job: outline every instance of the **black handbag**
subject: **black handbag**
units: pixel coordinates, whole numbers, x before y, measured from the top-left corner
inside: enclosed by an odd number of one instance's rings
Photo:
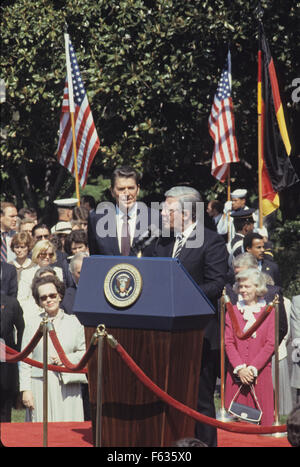
[[[228,412],[240,420],[256,424],[260,423],[263,412],[262,411],[255,393],[253,385],[250,385],[250,389],[254,398],[257,408],[249,407],[246,405],[235,402],[241,390],[242,385],[240,385],[238,390],[232,400],[229,407]]]

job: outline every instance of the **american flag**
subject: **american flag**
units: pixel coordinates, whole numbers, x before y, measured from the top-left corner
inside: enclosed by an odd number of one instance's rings
[[[222,73],[214,99],[209,120],[209,132],[215,143],[214,152],[213,151],[211,174],[216,178],[222,182],[226,180],[229,169],[229,164],[233,162],[239,162],[238,149],[235,134],[233,108],[231,93],[231,58],[230,51],[228,51],[227,62],[225,67]]]
[[[98,150],[100,143],[94,123],[84,86],[81,76],[74,49],[69,39],[68,44],[70,60],[72,81],[74,100],[74,120],[77,155],[78,180],[82,188],[85,186],[89,170],[93,160]],[[57,151],[58,157],[58,161],[75,176],[73,143],[70,110],[68,82],[66,78],[60,122],[60,134]]]

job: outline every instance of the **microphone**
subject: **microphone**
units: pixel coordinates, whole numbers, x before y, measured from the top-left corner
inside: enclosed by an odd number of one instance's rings
[[[150,233],[150,226],[146,231],[139,235],[139,236],[136,240],[134,244],[134,246],[138,246],[143,243],[143,241],[147,239],[148,237],[149,239]]]
[[[140,235],[136,240],[132,246],[132,251],[137,255],[146,247],[150,245],[154,240],[154,239],[159,237],[161,233],[161,230],[159,229],[154,225],[150,225],[147,230]]]

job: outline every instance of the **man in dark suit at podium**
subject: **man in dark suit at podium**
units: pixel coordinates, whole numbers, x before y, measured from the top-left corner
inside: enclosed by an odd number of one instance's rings
[[[215,317],[210,320],[206,326],[204,334],[197,411],[210,417],[215,418],[214,396],[216,381],[219,371],[220,339],[217,312],[217,300],[221,295],[225,284],[227,269],[228,255],[225,242],[221,236],[214,232],[205,228],[203,224],[203,205],[199,192],[193,188],[176,186],[165,193],[166,198],[162,210],[162,219],[163,233],[156,243],[155,247],[154,256],[163,257],[177,257],[214,306],[216,311]],[[206,424],[196,423],[196,436],[209,446],[217,446],[217,433],[214,427]],[[166,235],[169,228],[170,235]]]
[[[90,255],[112,255],[135,256],[138,252],[138,246],[142,247],[145,241],[153,234],[156,229],[155,225],[158,225],[159,211],[150,210],[145,204],[137,201],[140,189],[140,178],[137,172],[131,167],[123,167],[115,169],[113,173],[111,181],[111,192],[116,204],[105,202],[98,205],[96,211],[90,212],[88,220],[88,239]],[[152,231],[148,232],[151,226]],[[146,256],[145,252],[142,253]]]

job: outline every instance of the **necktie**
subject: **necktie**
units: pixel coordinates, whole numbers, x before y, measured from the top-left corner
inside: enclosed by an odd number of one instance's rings
[[[121,254],[124,256],[129,256],[130,250],[130,233],[128,220],[128,216],[126,215],[123,216],[123,221],[121,235]]]
[[[2,232],[1,235],[1,261],[7,262],[7,247],[6,242],[7,232]]]
[[[182,235],[178,235],[177,238],[177,246],[173,257],[175,258],[179,258],[178,257],[182,249],[183,245],[183,237]]]

